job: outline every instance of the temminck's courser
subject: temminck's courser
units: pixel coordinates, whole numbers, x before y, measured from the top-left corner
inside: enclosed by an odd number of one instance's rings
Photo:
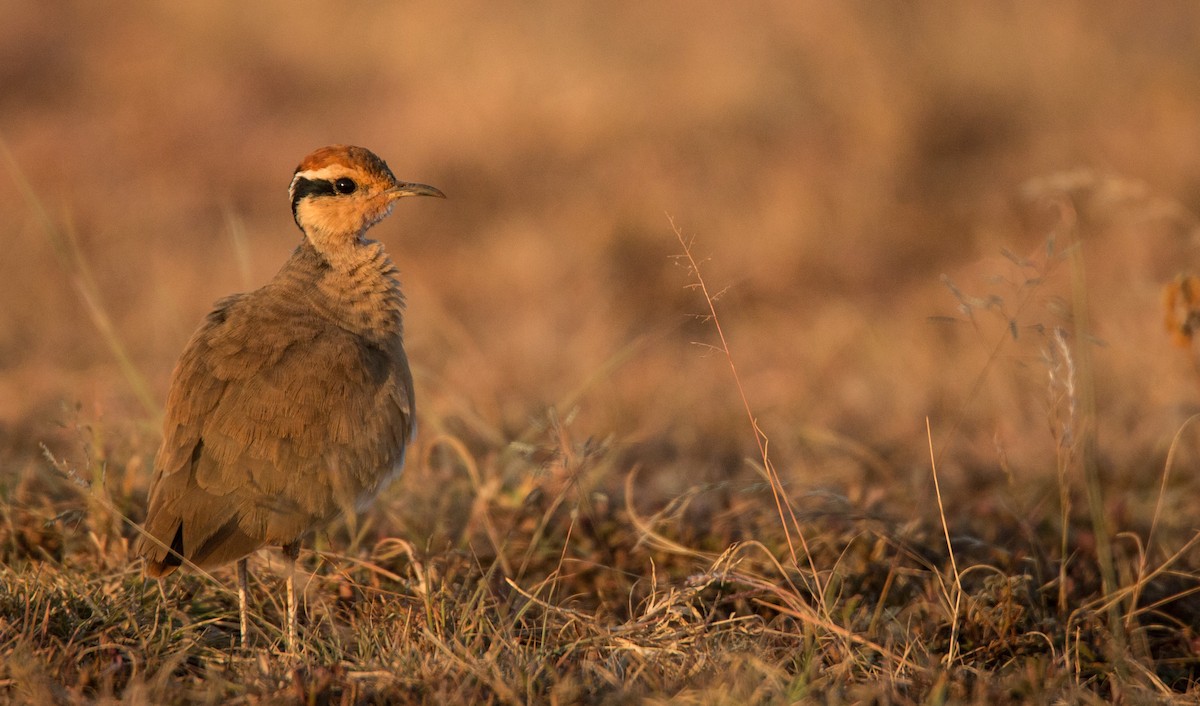
[[[206,569],[237,560],[241,641],[247,643],[246,556],[264,546],[280,545],[288,559],[286,642],[289,652],[295,648],[296,610],[294,564],[303,538],[338,515],[363,508],[400,470],[414,429],[413,381],[402,342],[404,302],[395,267],[380,243],[365,239],[366,231],[389,214],[398,199],[408,196],[445,196],[432,186],[397,181],[384,161],[361,147],[334,145],[314,151],[297,166],[289,191],[294,219],[304,234],[301,242],[275,277],[261,289],[220,299],[187,344],[173,372],[166,406],[162,444],[156,456],[144,532],[136,549],[145,559],[147,576],[163,577],[185,563]]]

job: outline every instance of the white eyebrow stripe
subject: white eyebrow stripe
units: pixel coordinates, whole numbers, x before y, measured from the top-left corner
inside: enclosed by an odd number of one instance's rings
[[[293,183],[297,178],[305,178],[311,180],[326,179],[330,179],[336,174],[338,175],[343,174],[347,171],[346,167],[339,165],[334,165],[312,170],[307,170],[296,173]]]

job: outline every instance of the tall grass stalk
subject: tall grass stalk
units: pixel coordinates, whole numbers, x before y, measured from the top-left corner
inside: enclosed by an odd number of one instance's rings
[[[668,215],[668,220],[681,248],[694,282],[691,286],[701,292],[709,312],[707,317],[712,323],[721,345],[717,349],[725,358],[757,445],[764,473],[771,489],[778,517],[784,532],[792,564],[799,569],[800,563],[793,538],[793,530],[800,543],[813,577],[816,595],[820,597],[821,604],[825,605],[825,596],[820,577],[812,558],[805,535],[776,469],[769,455],[769,439],[761,428],[749,402],[725,333],[721,325],[715,305],[716,296],[711,293],[702,275],[699,265],[692,252],[691,242],[685,238],[672,217]]]
[[[1062,207],[1074,245],[1070,250],[1070,263],[1074,340],[1079,343],[1074,358],[1079,422],[1078,426],[1080,459],[1092,527],[1096,540],[1096,554],[1100,570],[1104,595],[1111,596],[1116,592],[1118,584],[1112,551],[1111,532],[1104,509],[1104,497],[1099,470],[1096,422],[1095,390],[1090,345],[1091,338],[1083,244],[1078,235],[1075,208],[1064,202]],[[1117,649],[1118,654],[1122,652],[1126,641],[1118,606],[1113,602],[1108,609],[1108,620]],[[1122,668],[1119,659],[1116,667]]]
[[[951,633],[945,659],[947,669],[953,667],[957,650],[960,612],[963,592],[960,574],[945,514],[943,501],[938,478],[936,456],[933,443],[931,425],[928,417],[926,417],[926,427],[932,474],[940,521],[945,539],[954,580],[953,590],[948,592],[947,602],[951,609]]]
[[[1076,392],[1076,370],[1065,330],[1060,327],[1055,327],[1052,342],[1045,350],[1045,354],[1051,397],[1051,413],[1057,423],[1051,426],[1056,438],[1057,483],[1059,492],[1061,525],[1060,538],[1060,553],[1057,601],[1060,614],[1067,614],[1067,577],[1072,506],[1069,473],[1076,460],[1076,438],[1075,430],[1078,411],[1078,402]]]
[[[161,409],[144,377],[134,363],[104,306],[99,288],[79,245],[74,228],[69,222],[63,227],[59,227],[50,216],[44,204],[24,174],[4,139],[0,135],[0,151],[9,172],[30,209],[34,214],[71,279],[93,322],[114,357],[133,392],[147,414],[157,420],[161,415]]]

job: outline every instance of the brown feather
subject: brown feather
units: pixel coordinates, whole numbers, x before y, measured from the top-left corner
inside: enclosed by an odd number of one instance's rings
[[[136,547],[149,577],[163,577],[184,564],[207,568],[237,560],[240,644],[248,644],[247,555],[266,545],[281,545],[288,562],[286,648],[295,649],[298,620],[294,566],[304,537],[338,515],[360,510],[400,471],[414,429],[413,382],[402,343],[404,303],[393,264],[380,244],[364,239],[368,229],[390,213],[397,199],[409,196],[445,197],[441,191],[425,184],[399,182],[381,159],[361,147],[337,145],[316,150],[300,163],[289,187],[292,213],[305,238],[273,280],[258,290],[221,299],[188,343],[173,372],[145,523]]]
[[[412,378],[402,343],[402,299],[393,265],[377,242],[360,241],[334,265],[306,239],[271,282],[257,291],[221,299],[187,345],[173,373],[166,409],[163,442],[156,459],[145,532],[137,550],[146,558],[149,576],[168,575],[181,561],[167,550],[172,546],[190,562],[205,568],[236,560],[263,546],[294,543],[320,525],[369,501],[403,461],[405,447],[414,431]]]

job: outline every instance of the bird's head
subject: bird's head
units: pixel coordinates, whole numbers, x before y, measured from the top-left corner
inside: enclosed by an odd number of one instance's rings
[[[398,181],[385,162],[367,149],[355,146],[335,145],[318,149],[306,157],[296,169],[289,191],[294,218],[297,224],[318,249],[324,251],[349,245],[361,239],[365,231],[388,215],[398,199],[408,196],[430,196],[446,198],[441,191],[428,185]]]

